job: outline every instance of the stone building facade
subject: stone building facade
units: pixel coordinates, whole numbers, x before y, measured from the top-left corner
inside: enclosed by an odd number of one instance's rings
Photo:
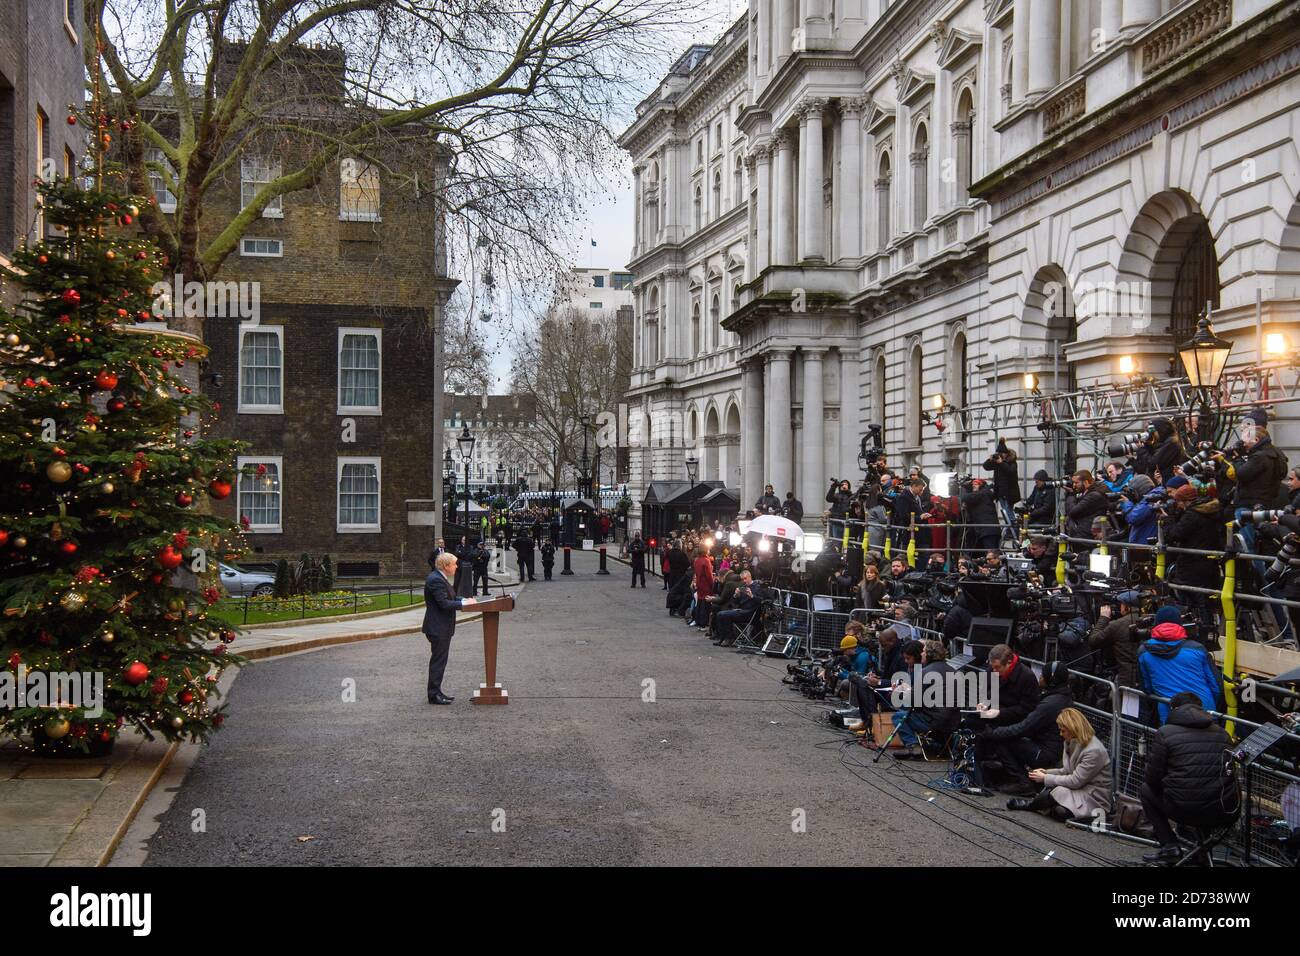
[[[81,4],[72,0],[9,0],[0,6],[0,262],[6,262],[19,243],[38,239],[45,225],[38,208],[34,179],[44,174],[71,175],[83,151],[84,126],[67,124],[68,107],[85,101],[85,74],[81,34]],[[17,295],[13,290],[0,289],[7,302]]]
[[[881,424],[892,464],[938,471],[980,467],[998,431],[935,427],[936,411],[1023,397],[1031,374],[1044,392],[1124,382],[1133,372],[1161,376],[1209,301],[1216,333],[1235,341],[1230,368],[1259,361],[1264,342],[1296,348],[1300,170],[1294,130],[1300,115],[1300,3],[1260,0],[981,0],[757,0],[717,44],[688,50],[621,138],[635,166],[638,221],[630,266],[637,276],[639,350],[633,376],[634,482],[676,477],[687,455],[718,463],[720,475],[752,503],[766,481],[800,496],[816,516],[831,477],[859,477],[858,448],[868,425]],[[719,217],[695,217],[695,183],[703,183],[703,210],[723,161],[707,140],[704,169],[691,164],[724,109],[729,132],[724,162],[739,161],[741,201]],[[722,289],[715,349],[697,351],[693,308]],[[1004,435],[1024,456],[1023,477],[1053,458],[1034,428],[1020,426]],[[1295,446],[1294,415],[1284,403],[1276,408],[1280,440]],[[691,416],[719,409],[718,430],[690,431]]]

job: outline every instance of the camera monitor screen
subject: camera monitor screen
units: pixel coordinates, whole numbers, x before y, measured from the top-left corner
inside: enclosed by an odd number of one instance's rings
[[[987,664],[989,651],[995,645],[1009,642],[1014,622],[1010,619],[988,617],[990,618],[973,618],[968,629],[965,651],[973,656],[973,663],[983,666]]]

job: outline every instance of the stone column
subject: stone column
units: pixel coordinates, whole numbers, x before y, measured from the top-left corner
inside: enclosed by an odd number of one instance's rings
[[[792,431],[791,414],[791,349],[777,349],[769,352],[769,365],[771,396],[770,415],[767,425],[770,445],[770,453],[768,461],[768,479],[773,485],[778,497],[783,497],[785,492],[793,489]]]
[[[776,185],[771,224],[774,240],[773,263],[779,265],[788,265],[793,263],[795,255],[794,240],[794,182],[795,174],[793,148],[787,130],[779,130],[775,136],[776,152]]]
[[[1018,103],[1024,100],[1028,86],[1028,76],[1031,6],[1030,0],[1014,0],[1013,16],[1012,71],[1012,103]]]
[[[972,157],[971,145],[972,125],[971,121],[956,121],[950,124],[953,146],[956,152],[956,162],[957,180],[955,186],[954,205],[958,207],[965,206],[969,200],[969,189],[972,179],[971,161]]]
[[[840,364],[840,425],[841,473],[851,475],[857,472],[857,452],[859,444],[861,427],[861,411],[859,401],[859,377],[860,371],[857,350],[839,348]]]
[[[643,245],[642,222],[642,208],[643,198],[641,176],[644,166],[636,165],[634,169],[634,242],[632,254],[634,258],[638,256]]]
[[[805,503],[819,501],[825,494],[824,479],[824,449],[825,441],[824,426],[825,416],[823,386],[823,363],[825,348],[804,348],[803,353],[803,421],[801,459],[802,491],[800,496]]]
[[[757,40],[757,60],[756,73],[760,76],[766,75],[770,72],[771,60],[771,40],[773,7],[771,3],[759,3],[756,8],[757,16],[756,28]]]
[[[1122,29],[1124,0],[1102,0],[1099,26],[1104,35],[1104,42],[1108,45],[1113,42]]]
[[[825,218],[823,186],[824,182],[823,139],[822,115],[826,101],[822,99],[811,99],[803,109],[802,142],[800,156],[803,190],[799,228],[801,236],[801,260],[806,259],[821,261],[825,260],[824,237]]]
[[[753,273],[755,277],[768,267],[771,261],[771,229],[772,225],[771,206],[771,164],[772,150],[769,145],[762,145],[756,151],[755,159],[757,204],[756,213],[756,239],[755,248],[749,257],[753,264]]]
[[[928,147],[911,152],[910,157],[912,173],[912,186],[913,210],[911,227],[913,231],[921,231],[928,216],[928,191],[929,187],[928,164]]]
[[[878,216],[877,229],[877,251],[884,251],[891,239],[891,210],[892,198],[890,177],[882,177],[875,180],[876,200]]]
[[[862,172],[861,163],[861,116],[866,104],[865,98],[849,98],[840,100],[841,132],[841,159],[839,179],[836,190],[839,201],[839,256],[845,259],[856,259],[862,256],[861,235]]]
[[[790,56],[792,51],[792,36],[797,16],[798,0],[771,0],[777,8],[776,25],[776,49],[778,62],[782,61]]]
[[[1030,6],[1029,69],[1027,95],[1040,94],[1052,89],[1059,83],[1061,14],[1060,0],[1035,0]]]
[[[1122,0],[1121,30],[1125,30],[1141,28],[1152,22],[1160,16],[1160,0]]]
[[[801,105],[794,114],[799,118],[798,133],[798,153],[795,158],[794,171],[794,206],[796,210],[794,221],[794,245],[795,255],[793,261],[801,261],[806,257],[805,246],[805,234],[808,216],[807,209],[808,202],[807,171],[806,164],[808,135],[806,114]]]
[[[764,417],[763,372],[760,358],[745,363],[742,375],[742,387],[741,410],[742,414],[741,455],[744,467],[741,508],[748,509],[761,496],[763,481],[763,447]]]

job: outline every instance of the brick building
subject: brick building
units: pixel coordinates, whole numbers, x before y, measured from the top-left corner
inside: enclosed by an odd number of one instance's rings
[[[433,197],[446,169],[446,155],[428,139],[418,149],[373,147],[366,157],[345,156],[328,168],[313,187],[285,195],[265,208],[221,267],[217,280],[238,306],[214,316],[210,295],[203,332],[211,351],[202,371],[202,389],[221,405],[214,431],[248,443],[239,465],[257,467],[259,474],[239,477],[235,493],[215,508],[245,523],[252,564],[328,554],[344,576],[421,572],[440,521],[441,445],[433,425],[442,418],[440,321],[443,306],[455,283],[447,278],[444,235]],[[248,145],[204,202],[205,222],[220,228],[234,217],[263,183],[295,168],[312,144],[263,137]],[[315,83],[319,115],[297,102],[288,107],[297,123],[319,119],[322,127],[346,125],[342,53],[329,48],[303,48],[289,80],[300,88]],[[168,213],[169,195],[161,174],[152,182],[159,206]]]
[[[80,33],[80,3],[75,0],[8,0],[0,5],[0,262],[8,262],[9,256],[22,240],[35,240],[44,225],[38,213],[33,180],[44,172],[70,174],[82,149],[82,127],[66,124],[68,105],[84,101],[85,80]],[[13,294],[0,288],[0,295]]]

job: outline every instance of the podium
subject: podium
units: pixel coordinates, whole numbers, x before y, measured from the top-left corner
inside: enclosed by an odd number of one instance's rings
[[[505,595],[499,598],[477,602],[468,609],[482,612],[486,680],[472,695],[472,704],[493,704],[506,705],[509,701],[507,692],[496,680],[496,668],[500,613],[512,611],[516,605],[513,596]]]

